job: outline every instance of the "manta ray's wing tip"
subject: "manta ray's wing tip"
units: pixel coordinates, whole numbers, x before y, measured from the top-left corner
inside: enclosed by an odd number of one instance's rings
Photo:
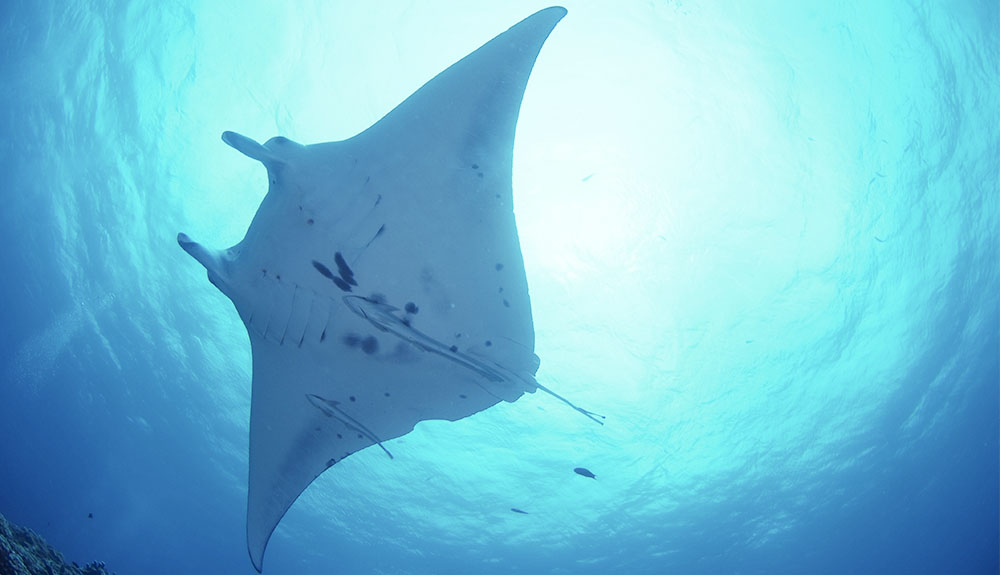
[[[256,555],[253,549],[248,546],[248,550],[253,568],[254,568],[257,573],[262,573],[262,569],[263,549],[260,550]]]
[[[531,20],[534,18],[543,14],[552,19],[551,25],[554,27],[561,19],[567,15],[568,11],[564,6],[554,5],[549,7],[542,9],[524,20]]]

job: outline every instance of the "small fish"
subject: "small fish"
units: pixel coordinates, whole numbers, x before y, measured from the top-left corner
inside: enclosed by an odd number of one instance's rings
[[[515,513],[522,514],[528,514],[528,512],[522,510],[517,508],[511,508],[510,510]]]
[[[586,468],[579,467],[574,469],[574,472],[582,476],[590,478],[596,479],[596,475]]]

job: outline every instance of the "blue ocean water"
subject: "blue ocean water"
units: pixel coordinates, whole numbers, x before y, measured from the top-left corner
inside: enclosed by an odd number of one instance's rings
[[[533,305],[541,383],[608,417],[602,428],[540,393],[457,422],[426,422],[391,444],[394,461],[371,449],[346,459],[312,485],[281,522],[264,557],[265,574],[637,573],[997,573],[1000,532],[998,425],[1000,362],[1000,9],[995,1],[767,2],[574,2],[540,54],[521,109],[514,163],[515,208]],[[94,2],[7,1],[0,10],[0,195],[0,514],[35,530],[78,563],[99,559],[120,574],[252,573],[245,542],[250,359],[246,333],[233,308],[174,241],[178,230],[218,248],[239,241],[267,188],[263,170],[218,140],[225,129],[263,140],[278,134],[306,143],[346,138],[366,128],[436,73],[543,5],[522,0],[500,2]],[[580,465],[597,473],[596,481],[572,473]]]

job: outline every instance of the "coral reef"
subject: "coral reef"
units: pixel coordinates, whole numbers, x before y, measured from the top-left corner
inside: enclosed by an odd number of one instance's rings
[[[50,546],[39,536],[32,531],[10,523],[0,514],[0,575],[113,575],[108,572],[102,562],[94,562],[81,567],[75,563],[67,564],[60,553]]]

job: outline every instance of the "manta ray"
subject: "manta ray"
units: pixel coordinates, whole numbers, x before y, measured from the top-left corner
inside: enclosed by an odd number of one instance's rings
[[[578,407],[535,381],[540,359],[534,354],[534,334],[526,275],[513,213],[512,163],[515,128],[526,83],[541,46],[567,10],[553,6],[530,16],[433,78],[371,127],[348,140],[304,145],[276,136],[262,145],[246,136],[225,131],[222,141],[265,166],[270,186],[242,241],[227,250],[210,250],[179,233],[178,244],[207,270],[208,280],[232,301],[250,336],[252,363],[247,538],[251,561],[259,573],[267,542],[286,511],[316,477],[355,452],[376,445],[391,458],[386,442],[410,432],[419,421],[433,419],[455,421],[540,388],[598,423],[604,417]]]

